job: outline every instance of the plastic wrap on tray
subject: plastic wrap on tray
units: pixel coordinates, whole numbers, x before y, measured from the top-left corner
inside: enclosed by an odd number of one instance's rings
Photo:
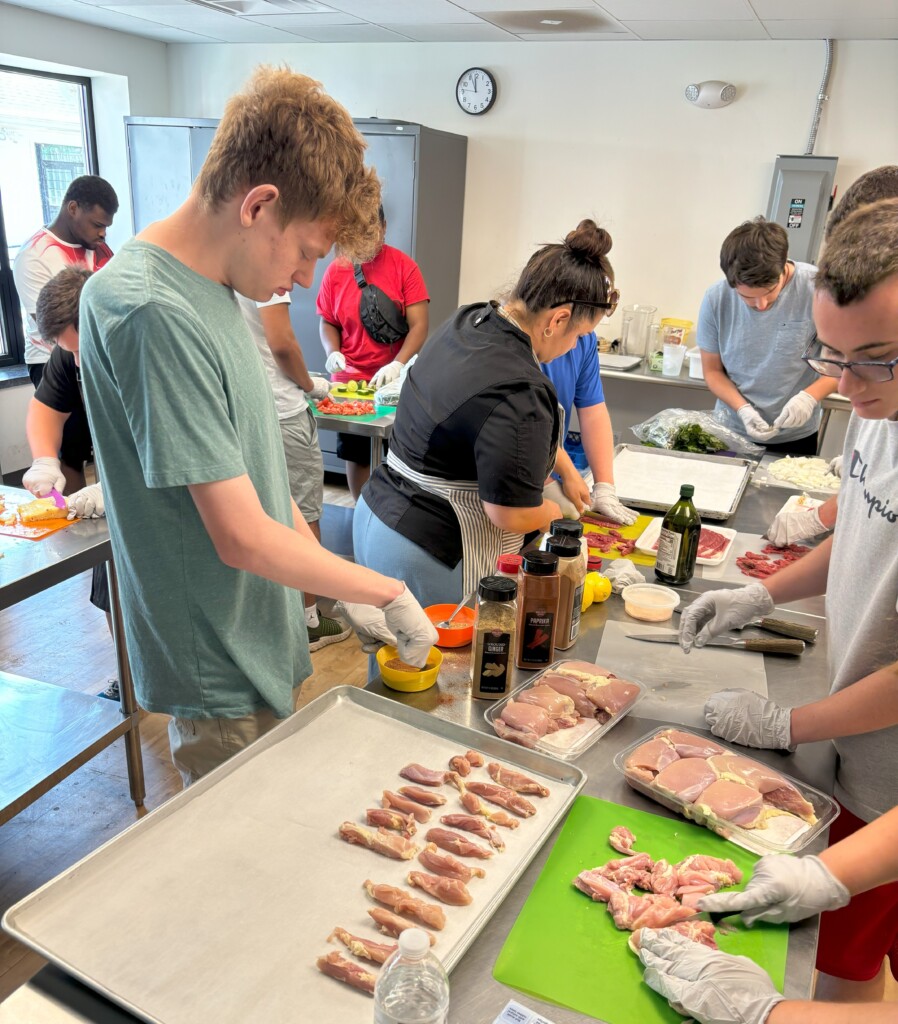
[[[498,735],[562,760],[572,761],[588,749],[629,713],[644,693],[644,685],[637,681],[617,677],[610,668],[574,659],[564,659],[555,662],[532,677],[502,700],[494,703],[484,713],[485,719]],[[514,735],[505,725],[509,705],[514,702],[513,715],[517,710],[525,720],[528,711],[520,711],[521,704],[535,711],[540,707],[549,707],[548,713],[559,727],[542,735]],[[547,689],[554,692],[561,700],[553,701]]]
[[[713,738],[670,726],[650,732],[617,754],[613,762],[630,786],[667,808],[756,853],[798,853],[831,824],[840,811],[834,800],[819,790],[750,756],[746,751],[728,746]],[[725,806],[731,818],[720,817]]]

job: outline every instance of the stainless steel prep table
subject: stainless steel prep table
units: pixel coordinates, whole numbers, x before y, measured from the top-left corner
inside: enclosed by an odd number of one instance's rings
[[[492,979],[493,962],[544,864],[554,840],[554,835],[544,846],[451,975],[451,1024],[490,1024],[510,997],[540,1011],[556,1024],[573,1024],[587,1020],[581,1014],[521,995]],[[47,968],[0,1006],[0,1024],[70,1024],[75,1021],[115,1024],[134,1019],[54,968]],[[769,692],[773,698],[789,705],[822,696],[828,691],[822,598],[787,606],[822,631],[817,644],[806,651],[800,661],[767,659]],[[575,762],[589,774],[584,793],[669,817],[665,809],[630,789],[611,764],[614,754],[659,723],[627,718]],[[488,728],[483,718],[484,702],[470,700],[468,677],[469,647],[456,652],[445,650],[439,687],[419,694],[398,694],[378,684],[372,688],[392,698],[484,731]],[[779,769],[798,776],[831,793],[836,759],[828,742],[802,746],[796,754],[786,757],[776,753],[753,752]],[[791,928],[786,976],[786,995],[795,998],[808,997],[813,974],[817,927],[813,920]],[[730,524],[746,532],[762,532],[782,503],[782,491],[750,486]],[[584,616],[582,637],[566,657],[594,660],[607,619],[626,619],[621,601],[614,599],[590,609]],[[685,599],[723,584],[696,580],[682,592]],[[517,681],[523,681],[529,673],[517,673]]]
[[[395,413],[390,413],[373,420],[360,422],[349,417],[345,418],[333,418],[326,416],[315,416],[315,422],[319,429],[368,437],[372,439],[370,466],[372,472],[380,465],[383,459],[383,442],[389,440],[395,419]]]
[[[0,672],[0,705],[2,709],[0,752],[0,824],[7,821],[119,737],[124,736],[131,797],[138,809],[143,807],[145,788],[137,708],[125,647],[107,523],[105,519],[85,520],[36,541],[0,535],[0,611],[105,562],[109,564],[111,602],[121,694],[121,707],[105,699],[67,690],[63,687]],[[3,487],[0,492],[27,501],[32,496],[22,489]],[[60,734],[60,742],[54,742],[55,732]]]

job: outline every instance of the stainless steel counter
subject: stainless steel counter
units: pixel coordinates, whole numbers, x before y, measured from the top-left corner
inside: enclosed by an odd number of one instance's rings
[[[373,420],[361,421],[357,418],[316,415],[315,420],[319,430],[323,430],[357,435],[372,438],[374,442],[381,442],[389,440],[395,420],[395,413],[388,413]],[[371,460],[370,464],[372,472],[383,460],[383,443],[371,443]]]
[[[556,836],[551,837],[451,975],[452,997],[450,1015],[451,1024],[489,1024],[511,997],[543,1013],[556,1024],[570,1024],[587,1019],[583,1015],[521,995],[492,979],[493,962],[544,864]],[[47,968],[0,1006],[0,1024],[52,1024],[81,1021],[115,1024],[134,1019],[53,968]],[[820,641],[799,660],[766,658],[769,695],[785,704],[800,703],[823,695],[828,691],[822,599],[787,606],[791,616],[797,615],[821,629]],[[668,817],[666,810],[631,790],[611,764],[615,753],[659,723],[629,717],[575,762],[588,773],[587,794]],[[398,694],[377,684],[372,688],[392,698],[482,731],[488,730],[482,714],[486,703],[472,700],[468,678],[469,647],[446,653],[438,687],[415,695]],[[758,752],[758,757],[829,792],[832,788],[835,760],[831,743],[805,745],[794,755]],[[812,920],[791,929],[786,976],[786,994],[794,998],[808,997],[813,973],[817,926]],[[783,491],[749,486],[735,517],[727,524],[747,532],[762,532],[783,501]],[[581,638],[567,656],[594,661],[606,621],[626,618],[618,597],[585,612]],[[720,584],[697,580],[682,592],[685,600]],[[516,673],[521,682],[529,673]]]

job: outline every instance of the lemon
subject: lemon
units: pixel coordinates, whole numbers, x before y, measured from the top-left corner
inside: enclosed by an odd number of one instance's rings
[[[581,608],[581,613],[586,611],[592,604],[604,602],[610,595],[612,591],[610,580],[598,572],[593,571],[588,573],[585,578]]]

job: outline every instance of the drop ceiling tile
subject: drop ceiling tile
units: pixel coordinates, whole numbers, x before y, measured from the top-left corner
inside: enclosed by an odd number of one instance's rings
[[[54,8],[69,8],[77,6],[77,0],[3,0],[3,2],[15,6],[40,11],[48,11]]]
[[[898,17],[898,0],[752,0],[752,6],[758,18],[762,20],[785,20],[790,21],[806,19],[815,21],[833,19],[844,20],[867,19],[884,19]],[[850,12],[850,18],[845,16]]]
[[[898,17],[893,18],[869,19],[840,18],[796,20],[765,20],[763,23],[770,37],[776,39],[850,39],[859,40],[882,39],[898,39]]]
[[[567,35],[577,38],[584,38],[585,33],[604,35],[608,33],[625,32],[621,25],[608,15],[594,7],[590,9],[558,9],[552,10],[540,9],[524,11],[480,11],[479,16],[490,23],[517,35],[528,34],[550,34],[556,37]]]
[[[136,19],[202,34],[218,41],[239,43],[256,42],[274,42],[295,41],[295,37],[263,25],[256,25],[234,16],[194,5],[186,4],[175,6],[157,3],[141,7],[112,5],[102,9],[128,15]]]
[[[354,15],[360,18],[378,25],[393,24],[428,24],[476,23],[478,18],[448,0],[328,0],[330,6],[339,11]]]
[[[495,12],[570,9],[595,8],[594,0],[454,0],[456,5],[468,11],[476,13],[487,11]]]
[[[210,42],[215,40],[203,33],[157,24],[131,16],[131,9],[126,13],[109,10],[85,3],[73,2],[64,7],[58,6],[44,8],[45,12],[75,21],[153,39],[164,42]],[[36,4],[29,2],[28,6],[32,9],[41,9],[37,4],[42,4],[45,0],[37,0]]]
[[[242,16],[241,20],[268,26],[287,32],[299,34],[304,34],[305,30],[317,26],[325,26],[362,24],[361,20],[351,15],[339,12],[330,13],[290,14],[276,14]],[[146,2],[146,0],[135,0],[135,2]]]
[[[353,25],[319,26],[304,30],[303,35],[317,42],[355,43],[406,42],[410,41],[408,37],[388,30],[376,25],[362,23]]]
[[[745,0],[611,0],[610,0],[596,0],[600,7],[613,17],[622,22],[639,21],[693,21],[753,20],[754,16],[751,8]]]
[[[401,25],[385,24],[384,28],[403,34],[416,41],[425,42],[518,42],[517,37],[491,24],[482,22],[478,24],[422,25]]]
[[[628,29],[641,39],[648,40],[756,40],[769,38],[764,26],[758,21],[707,21],[685,20],[683,21],[629,21],[624,23]]]

